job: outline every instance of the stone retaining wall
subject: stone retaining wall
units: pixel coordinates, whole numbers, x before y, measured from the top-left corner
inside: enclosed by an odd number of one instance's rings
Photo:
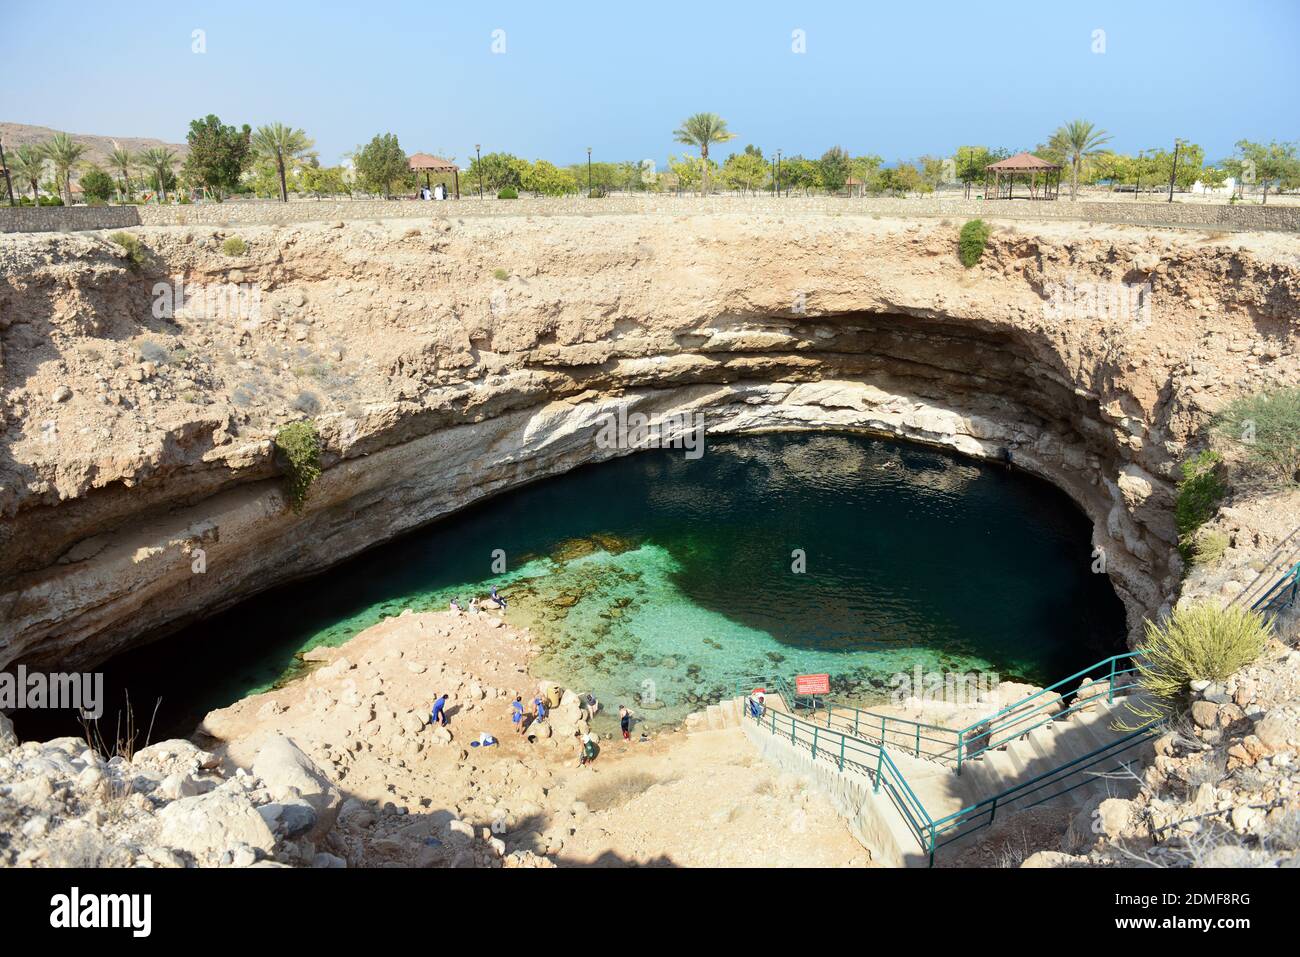
[[[519,215],[699,215],[780,211],[781,215],[830,214],[900,218],[941,217],[963,220],[978,217],[1005,220],[1072,221],[1227,230],[1300,232],[1300,207],[1187,203],[982,201],[931,197],[914,199],[817,197],[708,197],[641,195],[590,199],[585,197],[500,199],[468,197],[458,201],[435,202],[407,200],[241,201],[183,206],[0,208],[0,232],[71,231],[146,226],[184,225],[222,228],[317,221]]]

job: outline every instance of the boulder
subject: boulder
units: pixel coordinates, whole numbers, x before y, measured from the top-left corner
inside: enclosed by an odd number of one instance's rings
[[[275,799],[286,803],[294,797],[300,797],[316,812],[317,820],[309,836],[314,840],[324,836],[334,825],[342,800],[341,794],[321,769],[289,739],[281,735],[275,735],[264,744],[255,757],[252,770]]]
[[[0,753],[17,746],[19,742],[13,728],[13,722],[2,713],[0,713]]]
[[[167,805],[157,814],[161,825],[158,836],[159,842],[164,846],[188,852],[198,859],[218,858],[239,843],[270,853],[275,844],[274,835],[248,798],[240,793],[228,790],[216,790],[205,794],[183,798]]]

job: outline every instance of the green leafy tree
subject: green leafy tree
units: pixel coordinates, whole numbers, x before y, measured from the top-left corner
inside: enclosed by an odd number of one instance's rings
[[[721,172],[722,179],[730,188],[737,189],[742,193],[758,191],[767,183],[771,175],[769,163],[763,158],[761,151],[747,147],[744,152],[732,154],[723,166]]]
[[[669,157],[668,165],[672,175],[676,180],[677,188],[681,190],[694,191],[698,189],[703,179],[703,161],[697,157],[683,155],[679,157]]]
[[[187,180],[195,186],[220,198],[239,189],[240,180],[251,160],[251,128],[246,124],[240,129],[222,123],[217,116],[210,114],[205,118],[192,121],[187,136],[189,151],[184,164],[184,172]]]
[[[39,187],[40,181],[45,172],[47,157],[44,151],[37,145],[26,144],[16,148],[8,158],[9,165],[12,175],[20,182],[31,189],[33,205],[39,205]]]
[[[308,165],[303,168],[299,176],[299,186],[303,192],[313,195],[318,199],[326,195],[351,195],[351,188],[345,176],[344,170],[342,166],[326,167]]]
[[[695,146],[700,150],[702,178],[701,183],[701,192],[706,195],[709,190],[709,151],[711,145],[735,139],[735,134],[729,131],[725,120],[713,113],[697,113],[687,118],[674,133],[675,142]]]
[[[404,182],[409,173],[407,156],[402,149],[394,133],[378,134],[366,145],[357,149],[352,156],[358,184],[368,192],[382,195],[386,198],[391,198],[394,184]]]
[[[472,160],[464,179],[469,182],[477,185],[481,180],[484,190],[490,192],[498,192],[502,189],[512,188],[516,190],[523,188],[523,180],[529,166],[527,161],[508,153],[493,152]]]
[[[287,202],[288,191],[287,182],[288,169],[306,160],[315,143],[302,131],[277,122],[259,127],[252,135],[250,142],[254,155],[274,166],[279,182],[279,194],[282,202]]]
[[[1046,151],[1059,155],[1062,161],[1071,168],[1071,201],[1076,199],[1081,169],[1086,161],[1101,152],[1101,146],[1111,139],[1105,131],[1095,128],[1092,123],[1081,119],[1068,122],[1053,133]]]
[[[806,194],[820,184],[820,172],[818,163],[796,154],[796,156],[786,157],[781,160],[778,174],[782,190],[788,195],[791,190],[800,190]]]
[[[836,193],[843,189],[851,173],[851,163],[848,153],[839,146],[833,146],[822,155],[817,165],[817,172],[819,184],[830,193]]]
[[[54,168],[56,181],[59,185],[59,190],[65,204],[71,204],[71,172],[87,153],[88,149],[86,145],[75,142],[68,134],[59,132],[43,145],[42,149]]]
[[[1300,160],[1297,156],[1297,145],[1290,142],[1262,144],[1241,139],[1236,145],[1239,154],[1224,164],[1243,185],[1263,185],[1263,204],[1267,203],[1269,187],[1273,186],[1277,192],[1300,188]]]
[[[166,202],[168,189],[175,189],[176,179],[174,170],[177,160],[175,151],[165,147],[154,147],[144,151],[139,157],[140,165],[148,173],[150,187],[158,193],[161,202]]]
[[[571,171],[559,168],[547,161],[539,159],[527,166],[522,175],[522,185],[524,189],[537,195],[550,196],[559,196],[578,192],[579,186]]]
[[[117,187],[111,176],[98,166],[91,166],[80,176],[80,185],[87,203],[103,203],[110,199],[116,191]]]

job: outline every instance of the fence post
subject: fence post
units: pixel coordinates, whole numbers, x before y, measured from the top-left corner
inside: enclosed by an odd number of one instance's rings
[[[921,755],[920,746],[920,725],[917,723],[916,729],[915,748],[918,759]]]
[[[1108,704],[1113,703],[1114,697],[1114,689],[1116,674],[1116,661],[1113,657],[1110,664],[1110,672],[1108,692]]]
[[[855,708],[854,716],[853,729],[853,733],[856,738],[859,734],[859,716],[860,712]]]
[[[875,780],[873,784],[873,793],[878,793],[879,789],[882,770],[882,766],[884,753],[883,743],[878,749],[878,759]]]
[[[990,814],[989,825],[992,824],[996,813],[997,799],[998,798],[994,797],[990,809]]]
[[[841,741],[840,746],[839,769],[842,773],[844,769],[845,753],[845,746],[846,738],[842,733],[840,736]]]
[[[964,746],[964,729],[958,732],[957,749],[957,757],[956,772],[959,776],[961,772]]]
[[[814,724],[813,728],[812,745],[812,758],[814,763],[817,755],[817,745],[819,728]]]

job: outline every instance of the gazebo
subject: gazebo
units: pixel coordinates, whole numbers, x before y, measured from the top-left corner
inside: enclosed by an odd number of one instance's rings
[[[416,153],[409,157],[409,169],[416,172],[423,170],[426,175],[426,188],[430,187],[430,172],[437,172],[441,174],[453,173],[455,185],[455,198],[459,199],[459,186],[458,167],[452,162],[442,158],[423,153]]]
[[[1030,200],[1058,200],[1062,166],[1048,162],[1028,152],[1023,152],[987,166],[984,199],[1014,199],[1014,183],[1018,177],[1023,177],[1028,187]]]
[[[865,184],[862,180],[849,175],[845,182],[845,187],[847,188],[849,197],[862,196]]]

